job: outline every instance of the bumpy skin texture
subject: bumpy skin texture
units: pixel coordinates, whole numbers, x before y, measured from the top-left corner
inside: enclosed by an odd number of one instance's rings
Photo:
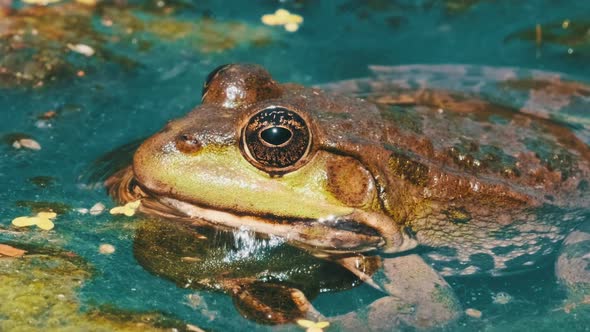
[[[590,88],[580,83],[564,81],[556,75],[533,71],[457,66],[411,66],[375,69],[378,79],[350,81],[329,85],[328,89],[361,96],[376,103],[384,123],[381,149],[388,150],[387,166],[383,160],[375,161],[382,168],[385,206],[395,220],[404,220],[421,244],[437,248],[424,257],[445,275],[484,273],[499,274],[535,266],[557,249],[561,240],[580,223],[588,220],[590,164],[588,119],[580,124],[576,132],[548,117],[569,120],[578,112],[581,116],[590,104]],[[493,103],[485,100],[486,93],[496,100],[501,96],[508,99]]]
[[[261,234],[282,236],[289,243],[344,266],[365,281],[389,295],[369,306],[364,314],[352,314],[341,318],[346,327],[362,326],[367,323],[379,330],[401,325],[428,327],[457,318],[458,306],[447,283],[439,276],[510,273],[543,265],[567,235],[588,219],[590,200],[590,133],[588,120],[581,116],[590,103],[590,89],[585,85],[542,72],[462,66],[420,66],[375,68],[375,78],[342,82],[323,86],[324,90],[275,82],[261,67],[249,65],[229,65],[213,73],[205,86],[203,104],[183,118],[172,121],[160,132],[145,141],[135,154],[133,165],[112,176],[107,182],[111,194],[122,202],[142,198],[142,212],[228,229],[246,227]],[[294,112],[303,120],[293,122],[290,115],[277,122],[283,128],[309,131],[310,142],[295,135],[277,150],[261,143],[253,155],[243,137],[246,128],[266,127],[266,122],[249,122],[263,110]],[[372,277],[355,266],[355,253],[406,252],[418,246],[425,248],[421,257],[411,254],[382,259],[384,276]],[[273,163],[255,160],[266,149],[283,159]],[[566,262],[560,275],[574,274],[584,280],[588,277]],[[305,303],[306,310],[315,315],[311,305]],[[575,121],[574,128],[562,123]],[[304,303],[300,295],[294,302]],[[397,317],[384,322],[382,317]]]

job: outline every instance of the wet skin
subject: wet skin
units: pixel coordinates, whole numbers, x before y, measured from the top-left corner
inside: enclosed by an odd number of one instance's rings
[[[456,319],[459,306],[442,276],[483,274],[498,275],[531,269],[547,263],[569,233],[588,220],[590,197],[590,147],[567,127],[530,110],[520,110],[485,101],[477,96],[415,87],[392,90],[387,81],[362,83],[371,86],[335,86],[337,90],[363,94],[361,99],[292,84],[277,84],[263,68],[253,65],[224,65],[210,74],[203,89],[202,104],[182,118],[171,121],[162,130],[145,141],[134,154],[133,164],[106,180],[110,193],[121,202],[142,199],[140,212],[221,229],[245,229],[267,236],[278,236],[292,246],[306,250],[314,256],[340,264],[361,279],[388,295],[367,307],[367,313],[346,315],[338,318],[346,327],[363,326],[363,318],[373,329],[388,328],[402,323],[424,328]],[[379,259],[380,271],[364,270],[359,254]],[[588,270],[581,269],[574,280],[590,280]],[[590,96],[589,88],[579,84],[579,95]],[[411,315],[399,309],[405,305],[413,306]],[[309,303],[304,304],[306,311],[318,316]],[[303,295],[293,302],[304,303]],[[421,256],[413,252],[420,247]]]

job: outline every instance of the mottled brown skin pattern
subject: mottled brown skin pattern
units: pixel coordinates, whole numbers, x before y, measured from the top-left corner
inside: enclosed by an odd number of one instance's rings
[[[382,207],[391,218],[416,236],[421,245],[444,248],[442,254],[435,251],[427,258],[439,266],[443,275],[510,272],[537,265],[543,257],[553,252],[566,234],[585,218],[589,204],[589,193],[584,188],[590,177],[590,149],[566,128],[550,121],[471,97],[442,92],[425,91],[377,94],[361,101],[290,86],[286,98],[299,108],[311,111],[317,129],[316,140],[322,142],[317,148],[336,152],[356,159],[370,171],[379,189]]]
[[[118,173],[106,182],[111,194],[122,202],[142,198],[141,210],[146,213],[191,220],[190,215],[205,213],[195,207],[227,212],[215,225],[238,225],[232,215],[256,232],[286,236],[294,244],[342,265],[389,296],[369,306],[366,315],[348,314],[342,321],[345,327],[363,326],[362,317],[367,316],[377,328],[389,329],[398,323],[379,325],[383,320],[397,315],[402,322],[422,328],[454,319],[459,308],[442,276],[481,274],[495,275],[525,270],[554,261],[545,259],[555,252],[564,238],[588,218],[590,202],[590,147],[579,137],[589,137],[587,128],[573,130],[551,119],[552,113],[526,108],[513,108],[492,102],[478,96],[477,90],[465,93],[431,89],[411,82],[396,82],[391,69],[385,68],[386,76],[378,79],[351,81],[327,86],[328,90],[343,91],[364,97],[356,98],[294,84],[278,84],[261,67],[250,65],[230,65],[221,67],[210,75],[203,92],[203,104],[184,118],[172,121],[159,133],[148,139],[136,153],[133,166]],[[242,157],[264,173],[263,179],[280,179],[303,170],[319,159],[324,160],[326,178],[324,190],[352,211],[340,222],[279,217],[254,204],[212,205],[194,193],[184,194],[175,185],[146,176],[144,170],[156,160],[166,160],[179,151],[186,156],[197,156],[206,148],[211,151],[218,147],[238,147]],[[251,120],[268,107],[292,111],[301,119],[287,116],[281,124],[292,128],[292,141],[272,157],[260,156],[266,145],[261,142],[252,152],[245,148],[244,132],[255,141],[258,127],[268,119]],[[383,271],[372,277],[358,268],[356,254],[374,248],[389,253],[407,251],[421,245],[421,256],[410,254],[382,258]],[[469,76],[470,67],[443,67],[433,69],[432,83],[435,87],[437,77],[448,75]],[[494,78],[499,86],[515,78],[511,70],[491,70],[485,67],[481,70]],[[396,311],[405,305],[416,308],[408,317]],[[573,273],[571,280],[589,280],[590,276]],[[560,95],[551,97],[563,105],[565,95],[558,89]],[[583,87],[580,83],[575,95],[585,99]],[[585,255],[579,254],[575,261],[584,263]],[[577,271],[568,265],[560,270],[567,271]]]
[[[553,252],[557,245],[588,214],[589,194],[585,187],[589,179],[590,151],[588,147],[564,127],[549,121],[467,96],[458,96],[443,92],[420,91],[368,97],[376,103],[385,124],[382,149],[392,151],[383,172],[385,193],[383,199],[385,207],[415,233],[420,244],[445,248],[442,253],[435,251],[426,257],[445,275],[508,272],[537,265],[543,257]],[[399,213],[399,206],[406,207],[403,212]]]

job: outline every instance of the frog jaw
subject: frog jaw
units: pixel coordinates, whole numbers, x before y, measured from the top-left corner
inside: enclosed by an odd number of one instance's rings
[[[255,168],[243,159],[238,148],[232,145],[203,147],[197,155],[188,156],[177,152],[169,147],[157,149],[161,154],[156,153],[149,142],[136,152],[133,170],[136,181],[151,200],[159,202],[170,213],[182,218],[204,220],[210,225],[235,229],[246,227],[255,232],[280,236],[294,243],[327,252],[361,252],[380,248],[388,253],[406,249],[411,242],[390,219],[382,214],[348,206],[334,197],[325,189],[326,177],[326,162],[330,157],[329,152],[319,151],[304,168],[279,178],[273,178]]]
[[[193,223],[199,225],[211,226],[233,229],[246,229],[257,233],[278,236],[289,242],[321,252],[330,253],[355,252],[365,252],[378,249],[385,245],[385,240],[377,232],[365,226],[363,231],[359,231],[360,224],[349,222],[346,218],[351,216],[331,217],[318,220],[304,219],[296,219],[286,220],[266,218],[252,215],[238,215],[233,213],[200,207],[194,204],[167,197],[159,197],[158,201],[176,211]],[[351,229],[350,225],[355,225],[356,229]]]

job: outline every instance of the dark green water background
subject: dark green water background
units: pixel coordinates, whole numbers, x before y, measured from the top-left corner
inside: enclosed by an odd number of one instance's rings
[[[147,51],[123,42],[107,46],[137,62],[132,69],[113,63],[71,54],[71,63],[85,69],[86,76],[61,75],[41,88],[27,88],[28,82],[0,89],[0,135],[18,132],[30,135],[42,145],[41,151],[15,150],[8,144],[0,146],[0,225],[6,230],[14,217],[31,214],[29,208],[20,206],[19,201],[61,202],[72,208],[89,207],[100,201],[110,207],[114,204],[102,189],[90,189],[80,185],[79,178],[92,161],[114,148],[157,131],[168,120],[183,114],[199,103],[202,81],[210,70],[223,63],[248,62],[263,64],[278,80],[312,84],[365,76],[371,63],[380,65],[459,63],[522,67],[562,72],[590,81],[590,1],[560,1],[550,0],[516,1],[501,0],[461,1],[217,1],[190,1],[170,15],[169,19],[197,22],[205,16],[218,22],[239,21],[250,27],[266,28],[269,38],[261,45],[239,43],[224,50],[209,52],[194,44],[207,44],[206,39],[196,42],[181,38],[173,41],[147,35],[142,38],[152,45]],[[114,218],[108,214],[93,216],[69,212],[56,219],[56,228],[49,235],[34,230],[36,241],[62,247],[79,254],[96,268],[96,276],[85,284],[80,293],[85,309],[108,303],[123,309],[162,311],[190,323],[215,330],[266,329],[240,317],[229,298],[221,293],[200,292],[216,319],[211,320],[187,304],[186,296],[194,291],[178,288],[173,283],[151,275],[138,265],[132,254],[132,231],[123,229],[127,219]],[[483,319],[465,319],[452,329],[470,331],[585,330],[590,323],[590,317],[574,317],[552,309],[560,306],[563,295],[556,286],[552,268],[531,274],[491,280],[487,279],[450,280],[465,306],[483,310]],[[314,303],[320,309],[335,313],[363,304],[365,286],[341,293],[320,295]],[[278,8],[286,8],[304,17],[304,23],[298,32],[289,33],[278,27],[264,27],[260,20],[261,15],[273,12]],[[492,295],[507,291],[514,299],[506,305],[492,303]],[[117,249],[113,255],[99,255],[96,250],[100,243],[112,243]],[[45,187],[36,186],[30,179],[38,176],[50,176],[56,181]],[[59,117],[45,123],[38,123],[38,115],[56,109]],[[541,45],[535,44],[534,29],[536,24],[542,24],[545,39]],[[567,19],[582,30],[562,29],[562,22]],[[14,240],[13,236],[0,233],[0,240]],[[94,25],[104,30],[97,15]]]

